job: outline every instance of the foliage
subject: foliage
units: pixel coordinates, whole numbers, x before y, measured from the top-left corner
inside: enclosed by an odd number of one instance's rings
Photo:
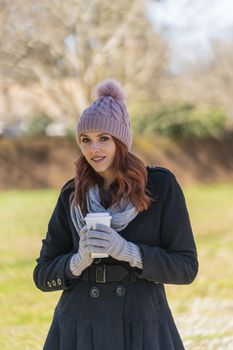
[[[66,133],[66,139],[75,140],[76,142],[76,125],[77,121],[75,122],[69,122],[67,126]]]
[[[44,112],[39,110],[37,110],[27,118],[25,124],[26,134],[29,136],[36,136],[45,135],[46,131],[46,128],[50,123],[52,119]]]
[[[141,114],[140,116],[135,114],[132,117],[132,124],[135,134],[144,134],[148,135],[159,134],[176,138],[199,137],[197,138],[213,137],[217,137],[221,135],[224,129],[226,117],[224,111],[219,107],[207,105],[177,104],[166,106],[148,114]]]

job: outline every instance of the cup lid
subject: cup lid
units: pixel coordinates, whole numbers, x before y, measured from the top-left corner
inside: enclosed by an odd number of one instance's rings
[[[95,222],[93,223],[100,222],[110,222],[108,221],[112,219],[112,215],[111,217],[107,212],[107,214],[103,213],[90,213],[90,215],[87,214],[85,218],[83,219],[87,222]],[[100,215],[101,214],[103,215]]]
[[[90,218],[94,217],[92,218],[99,217],[109,217],[110,216],[108,212],[104,213],[87,213],[86,217]]]

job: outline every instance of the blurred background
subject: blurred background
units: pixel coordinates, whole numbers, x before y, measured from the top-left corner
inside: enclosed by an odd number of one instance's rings
[[[127,92],[127,104],[130,115],[134,138],[132,151],[143,159],[145,164],[166,167],[174,172],[183,189],[188,207],[199,254],[200,270],[197,278],[190,286],[166,286],[169,302],[186,348],[190,350],[233,349],[233,260],[232,256],[233,196],[233,6],[232,0],[197,0],[193,2],[186,0],[139,0],[110,2],[103,0],[84,1],[66,0],[31,0],[12,1],[0,0],[0,228],[0,314],[0,348],[4,350],[13,349],[18,350],[41,349],[60,293],[42,293],[33,286],[32,272],[60,189],[65,182],[74,176],[74,163],[80,155],[75,138],[75,126],[83,109],[95,98],[94,87],[101,79],[112,78],[119,80]]]

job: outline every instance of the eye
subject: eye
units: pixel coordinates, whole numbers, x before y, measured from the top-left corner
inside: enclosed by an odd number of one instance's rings
[[[110,138],[106,136],[101,136],[100,139],[102,141],[108,141]],[[89,142],[89,139],[86,137],[85,137],[81,139],[81,142],[85,143]]]
[[[105,136],[103,136],[102,135],[101,140],[105,141],[109,140],[109,137]]]

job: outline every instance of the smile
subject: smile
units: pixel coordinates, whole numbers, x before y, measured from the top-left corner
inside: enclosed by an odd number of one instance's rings
[[[95,157],[91,158],[95,163],[99,163],[103,160],[105,159],[105,155],[104,157]]]

